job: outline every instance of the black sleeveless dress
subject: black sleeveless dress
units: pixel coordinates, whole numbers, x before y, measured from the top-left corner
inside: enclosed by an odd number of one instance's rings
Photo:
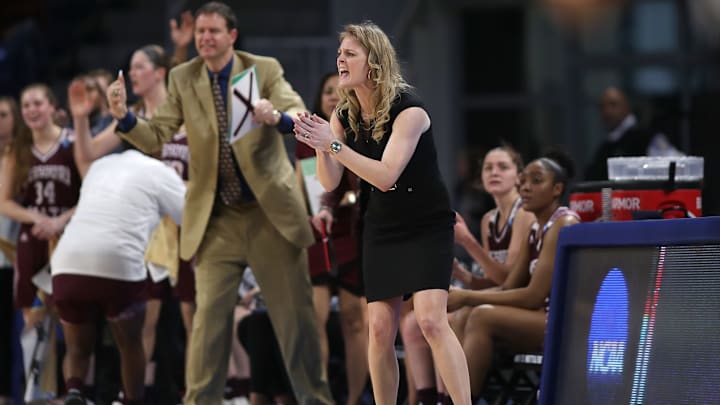
[[[440,175],[431,127],[420,138],[413,155],[394,186],[386,192],[380,191],[365,181],[361,181],[361,208],[363,212],[362,264],[366,295],[369,302],[400,296],[408,297],[416,291],[428,289],[448,289],[452,267],[454,237],[453,232],[454,214],[450,208],[449,195]],[[345,130],[347,146],[372,159],[380,160],[391,135],[393,122],[400,112],[411,107],[424,107],[415,95],[406,92],[399,95],[390,111],[390,119],[385,128],[385,135],[379,143],[371,138],[371,131],[361,130],[361,134],[355,134],[350,128],[347,118],[347,111],[340,111],[340,120]]]

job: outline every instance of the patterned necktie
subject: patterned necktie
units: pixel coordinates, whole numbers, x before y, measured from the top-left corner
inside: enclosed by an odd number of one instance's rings
[[[219,166],[218,170],[219,194],[223,203],[229,205],[239,202],[242,197],[242,186],[238,174],[235,169],[235,163],[233,159],[232,152],[227,136],[228,130],[227,111],[222,96],[217,73],[213,73],[212,84],[212,90],[216,113],[219,132]]]

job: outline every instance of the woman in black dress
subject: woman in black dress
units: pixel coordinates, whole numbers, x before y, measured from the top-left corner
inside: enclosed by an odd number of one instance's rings
[[[316,150],[318,178],[327,191],[336,188],[346,167],[361,178],[361,198],[363,214],[363,271],[367,298],[370,333],[368,355],[373,390],[377,404],[396,404],[399,374],[394,347],[403,297],[413,296],[414,307],[420,327],[432,350],[439,371],[455,404],[470,404],[470,395],[467,365],[457,339],[448,325],[446,305],[453,255],[453,233],[454,215],[450,208],[448,194],[439,172],[430,119],[421,102],[401,76],[395,51],[386,35],[373,23],[346,26],[340,37],[337,61],[339,76],[340,101],[329,123],[316,115],[301,114],[295,120],[296,138]]]

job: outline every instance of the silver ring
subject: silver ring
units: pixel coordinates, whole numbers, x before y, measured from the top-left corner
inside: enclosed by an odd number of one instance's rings
[[[311,133],[307,132],[303,135],[306,139],[310,139],[310,134]]]

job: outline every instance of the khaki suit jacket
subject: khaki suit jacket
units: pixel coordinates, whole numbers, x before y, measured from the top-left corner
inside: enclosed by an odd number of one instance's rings
[[[203,239],[213,207],[216,194],[218,171],[219,142],[217,121],[208,71],[203,59],[197,57],[172,69],[169,74],[168,95],[166,102],[159,106],[151,120],[138,119],[135,127],[122,136],[141,150],[148,152],[156,151],[176,133],[183,123],[186,127],[190,156],[188,185],[181,233],[180,256],[187,261],[195,254]],[[241,171],[264,213],[281,235],[297,247],[305,248],[314,242],[298,182],[288,158],[281,134],[273,127],[262,125],[247,134],[231,146]],[[280,111],[292,116],[297,112],[304,111],[305,107],[301,98],[284,78],[282,68],[277,59],[234,51],[231,77],[256,64],[260,97],[268,99]],[[227,103],[228,117],[232,116],[231,103]],[[232,100],[229,87],[227,100]],[[272,253],[272,246],[267,246],[268,253]]]

